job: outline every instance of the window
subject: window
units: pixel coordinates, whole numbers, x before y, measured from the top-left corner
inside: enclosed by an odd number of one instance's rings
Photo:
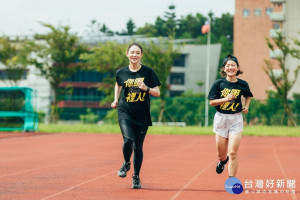
[[[271,12],[272,14],[273,9],[271,8],[266,8],[265,12],[266,10],[266,15],[269,16],[270,16]]]
[[[185,65],[185,59],[186,55],[182,54],[180,55],[179,56],[175,58],[173,65],[175,67],[184,67]]]
[[[273,29],[280,29],[280,24],[276,23],[273,24]]]
[[[14,78],[26,79],[28,74],[28,70],[23,71],[23,75],[22,73],[21,78],[18,71],[14,72],[8,72],[10,71],[3,69],[5,70],[0,70],[0,79],[7,80]]]
[[[259,8],[255,8],[254,11],[254,15],[256,16],[260,16],[261,14],[261,9]]]
[[[248,8],[244,8],[243,11],[243,15],[244,17],[248,17],[250,14],[250,10]]]
[[[170,76],[170,84],[180,85],[184,85],[184,73],[171,73]]]

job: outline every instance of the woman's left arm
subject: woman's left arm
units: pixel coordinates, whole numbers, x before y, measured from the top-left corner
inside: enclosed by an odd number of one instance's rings
[[[251,97],[249,96],[245,98],[245,104],[243,108],[243,113],[247,114],[248,112],[249,106],[251,101]]]
[[[159,86],[155,86],[157,87],[151,88],[149,86],[149,91],[147,92],[151,95],[155,97],[159,97],[160,95],[160,91]]]

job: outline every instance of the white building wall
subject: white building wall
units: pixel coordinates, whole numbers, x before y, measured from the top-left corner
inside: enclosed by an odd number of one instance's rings
[[[299,24],[300,16],[300,0],[289,0],[285,1],[285,14],[284,31],[286,39],[287,39],[292,46],[293,42],[290,38],[297,38],[300,42],[300,33],[299,35],[300,29],[300,22]],[[290,69],[290,73],[289,76],[290,80],[294,80],[295,78],[295,74],[294,72],[298,65],[299,67],[300,65],[300,59],[293,58],[289,55],[286,60],[286,66]],[[296,82],[291,90],[288,97],[292,97],[293,93],[300,93],[300,71]],[[295,47],[299,49],[299,46],[293,46],[291,47]]]
[[[182,47],[180,51],[181,54],[186,54],[185,63],[185,67],[172,67],[171,72],[175,73],[176,72],[180,72],[185,74],[185,83],[183,86],[179,85],[171,85],[171,90],[191,90],[196,93],[201,92],[205,93],[206,72],[207,54],[207,45],[193,45],[189,44]],[[218,65],[220,56],[221,48],[221,44],[212,44],[210,48],[211,53],[210,54],[210,58],[209,81],[209,89],[213,83],[216,79],[216,75],[218,70]],[[200,81],[203,82],[203,86],[199,87],[196,83]]]

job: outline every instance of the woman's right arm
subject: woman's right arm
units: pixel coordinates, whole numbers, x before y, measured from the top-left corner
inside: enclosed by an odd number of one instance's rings
[[[212,106],[217,106],[229,101],[233,100],[235,97],[231,92],[230,95],[229,93],[226,97],[219,99],[217,99],[209,100],[209,105]]]
[[[120,95],[121,89],[122,91],[122,86],[118,85],[118,84],[116,81],[114,92],[114,100],[111,105],[112,108],[115,109],[116,109],[118,105],[118,100]]]

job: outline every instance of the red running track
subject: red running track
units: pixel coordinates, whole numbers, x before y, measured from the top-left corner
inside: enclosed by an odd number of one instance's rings
[[[248,191],[238,195],[228,194],[224,188],[224,184],[228,176],[227,168],[221,175],[216,174],[215,167],[217,162],[214,136],[152,135],[147,135],[144,146],[144,160],[141,172],[142,189],[138,190],[131,189],[132,179],[131,180],[132,169],[126,178],[119,178],[116,173],[123,161],[121,149],[122,143],[121,134],[26,134],[5,133],[0,135],[0,200],[7,200],[83,200],[106,199],[125,200],[129,199],[142,200],[191,200],[206,199],[211,200],[230,199],[273,200],[300,199],[300,175],[299,171],[300,161],[300,138],[284,137],[257,137],[243,136],[239,152],[239,164],[238,177],[245,188],[245,181],[253,181],[252,188],[248,188]],[[265,186],[266,180],[283,180],[285,185],[275,193],[276,183],[272,189]],[[295,180],[295,184],[288,187],[287,189],[287,180]],[[262,180],[264,182],[263,189],[258,188]]]

